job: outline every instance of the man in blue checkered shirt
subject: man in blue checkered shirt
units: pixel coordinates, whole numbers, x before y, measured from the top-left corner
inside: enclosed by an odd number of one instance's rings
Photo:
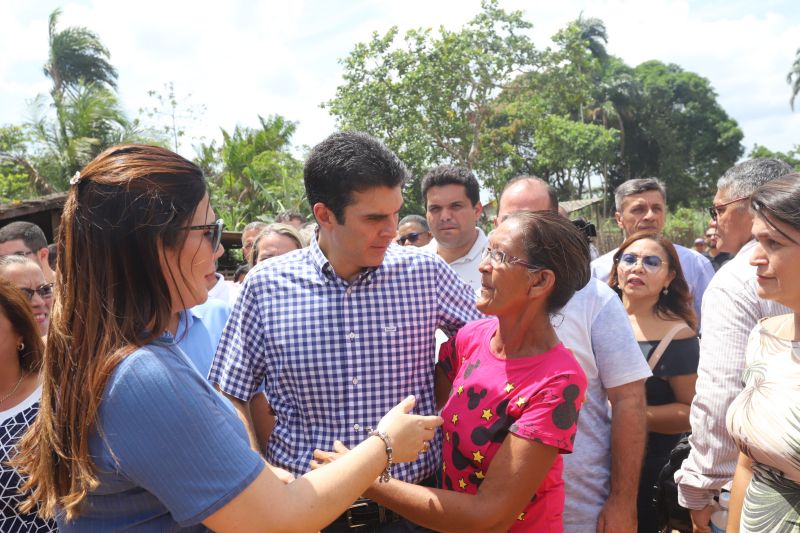
[[[402,162],[380,142],[361,133],[339,133],[331,136],[313,149],[303,169],[306,193],[319,226],[318,237],[307,247],[261,263],[249,273],[224,331],[209,377],[233,402],[254,433],[247,404],[264,380],[267,400],[277,417],[266,448],[266,460],[297,475],[306,472],[314,449],[330,449],[335,438],[352,447],[366,437],[365,427],[375,427],[382,415],[410,393],[416,397],[415,413],[434,414],[434,332],[438,327],[452,334],[468,321],[481,317],[474,305],[475,294],[443,260],[416,248],[392,245],[403,200],[400,189],[408,174]],[[441,442],[440,435],[418,461],[392,467],[393,477],[418,483],[432,476],[440,464]]]

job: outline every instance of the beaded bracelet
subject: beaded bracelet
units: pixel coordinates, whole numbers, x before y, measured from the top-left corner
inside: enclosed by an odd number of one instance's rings
[[[369,428],[365,428],[369,436],[378,436],[384,443],[387,456],[387,466],[381,474],[379,478],[379,482],[384,483],[388,482],[391,478],[391,468],[393,461],[393,450],[391,440],[388,434],[384,431],[378,430],[374,430],[368,427]]]

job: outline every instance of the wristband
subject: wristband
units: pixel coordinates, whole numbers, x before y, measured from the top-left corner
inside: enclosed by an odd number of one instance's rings
[[[384,483],[388,482],[391,478],[391,469],[393,457],[393,452],[391,440],[389,436],[385,431],[375,430],[371,428],[367,428],[369,437],[374,436],[379,437],[384,443],[387,456],[387,465],[386,467],[379,477],[379,482]]]

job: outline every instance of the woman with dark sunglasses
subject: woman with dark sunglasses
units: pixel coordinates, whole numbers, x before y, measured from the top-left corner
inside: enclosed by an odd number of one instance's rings
[[[21,510],[28,513],[37,506],[42,517],[56,518],[60,531],[285,531],[316,531],[340,515],[375,478],[390,471],[392,462],[414,461],[424,443],[432,438],[441,418],[408,415],[414,401],[411,396],[390,411],[358,446],[351,459],[331,470],[311,473],[290,483],[251,449],[247,433],[229,402],[209,385],[182,348],[192,346],[188,309],[206,301],[208,280],[222,251],[220,244],[222,226],[209,203],[205,180],[198,166],[164,148],[140,145],[124,145],[107,149],[71,179],[58,238],[58,273],[53,318],[43,365],[41,410],[36,423],[19,444],[18,466],[33,494]]]
[[[38,263],[22,255],[10,255],[0,257],[0,277],[9,281],[19,289],[26,296],[41,336],[46,336],[48,333],[53,300],[53,284],[46,282],[44,275]]]
[[[696,332],[696,316],[693,309],[691,294],[683,274],[676,250],[672,243],[658,235],[647,232],[639,232],[628,238],[614,255],[614,265],[609,278],[609,284],[621,297],[643,355],[649,363],[654,375],[646,381],[648,441],[640,481],[638,499],[638,532],[643,533],[661,532],[653,503],[655,495],[655,482],[670,453],[685,432],[690,431],[689,416],[690,406],[695,393],[699,355],[699,344]]]

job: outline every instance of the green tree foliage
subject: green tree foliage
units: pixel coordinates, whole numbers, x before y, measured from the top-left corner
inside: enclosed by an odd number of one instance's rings
[[[382,36],[375,34],[370,42],[359,44],[344,61],[344,84],[337,88],[336,96],[324,105],[336,118],[340,129],[362,130],[383,139],[409,166],[415,178],[406,194],[406,211],[421,212],[418,178],[431,166],[448,161],[474,170],[481,166],[482,153],[481,139],[494,113],[493,99],[523,70],[537,64],[537,55],[532,43],[525,33],[531,26],[518,11],[507,13],[493,0],[483,0],[481,12],[459,31],[420,29],[406,32],[402,45],[396,45],[397,27]]]
[[[493,1],[483,1],[481,13],[458,31],[411,30],[398,46],[396,29],[357,46],[344,61],[344,82],[327,106],[342,129],[359,129],[380,137],[419,175],[432,165],[447,162],[473,169],[485,187],[497,193],[511,176],[533,173],[554,183],[562,199],[604,193],[607,199],[614,187],[626,179],[655,176],[667,182],[671,205],[687,204],[710,191],[716,178],[742,155],[742,131],[720,106],[708,79],[654,60],[633,68],[607,53],[608,32],[600,19],[580,16],[554,35],[552,48],[537,51],[526,35],[531,26],[519,12],[506,13]],[[412,190],[410,205],[419,210]]]
[[[223,140],[220,146],[213,142],[199,145],[196,161],[208,178],[212,203],[218,215],[223,218],[230,229],[240,229],[249,222],[256,220],[270,221],[277,213],[286,209],[298,209],[308,214],[309,210],[305,201],[302,174],[302,163],[291,154],[291,138],[295,131],[296,124],[278,115],[265,118],[259,117],[260,128],[249,128],[236,126],[232,133],[222,130]]]
[[[744,153],[741,143],[743,135],[735,120],[731,119],[716,101],[716,95],[707,79],[682,69],[676,65],[653,60],[644,63],[634,68],[634,75],[642,89],[633,114],[634,121],[627,128],[623,166],[630,167],[618,173],[618,181],[624,181],[622,176],[641,177],[651,176],[660,178],[668,187],[671,204],[688,204],[692,198],[708,196],[713,189],[716,179]]]
[[[795,168],[796,170],[800,171],[800,145],[796,145],[791,149],[786,152],[772,151],[761,145],[755,144],[748,156],[750,158],[772,158],[784,161]]]
[[[2,126],[0,130],[0,203],[6,203],[23,199],[39,193],[51,192],[46,188],[46,183],[39,182],[39,190],[35,186],[35,182],[30,181],[28,169],[31,165],[26,144],[27,139],[25,131],[20,126]]]
[[[191,93],[181,98],[175,92],[174,83],[170,81],[163,86],[163,91],[151,90],[147,91],[148,96],[152,99],[153,103],[147,107],[139,108],[139,113],[144,115],[150,119],[155,119],[162,122],[157,128],[158,133],[163,135],[171,140],[172,149],[178,153],[179,141],[186,133],[186,124],[197,122],[206,111],[205,105],[192,105],[188,103]]]

